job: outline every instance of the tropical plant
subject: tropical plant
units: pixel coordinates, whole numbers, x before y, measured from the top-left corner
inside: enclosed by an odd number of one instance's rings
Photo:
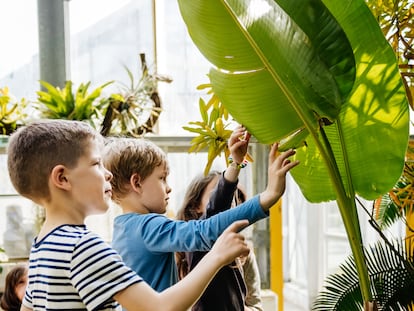
[[[390,241],[383,231],[398,221],[403,221],[408,228],[407,232],[414,232],[406,220],[406,214],[413,212],[414,196],[414,141],[411,137],[406,154],[406,159],[403,173],[395,185],[390,191],[374,201],[372,213],[361,204],[370,218],[369,222],[381,238],[383,243],[374,245],[367,251],[369,260],[368,271],[375,299],[378,303],[379,310],[413,310],[414,297],[412,290],[414,283],[413,255],[412,250],[414,239],[409,235],[403,240]],[[327,279],[325,289],[320,292],[314,304],[313,310],[338,310],[357,311],[361,309],[362,303],[359,285],[352,256],[339,268],[339,272],[329,275]],[[404,246],[400,246],[403,241]]]
[[[402,240],[396,240],[386,243],[378,242],[373,246],[365,250],[372,290],[374,299],[378,302],[378,310],[397,311],[411,311],[414,298],[412,291],[414,287],[414,274],[413,255],[408,250],[411,248]],[[353,257],[351,255],[339,268],[339,272],[331,275],[327,278],[325,288],[318,296],[313,305],[312,310],[321,311],[344,310],[351,311],[358,311],[362,309],[363,303],[359,281]]]
[[[140,54],[142,73],[140,78],[136,84],[133,73],[129,69],[125,67],[130,81],[130,85],[120,83],[121,87],[120,92],[112,94],[108,100],[108,104],[102,124],[101,134],[105,136],[112,134],[125,134],[137,137],[152,131],[155,124],[162,110],[161,105],[161,100],[158,93],[157,84],[160,81],[169,83],[173,80],[167,76],[156,74],[150,74],[145,59],[145,54]]]
[[[27,115],[25,110],[27,106],[27,102],[24,98],[18,101],[9,93],[9,88],[5,87],[0,89],[0,134],[5,135],[9,135],[16,130],[18,126],[24,125]]]
[[[382,230],[380,226],[371,214],[369,222],[383,240],[365,249],[365,254],[367,259],[369,276],[376,310],[412,311],[414,303],[414,296],[412,292],[414,285],[413,239],[410,238],[389,240]],[[364,302],[361,295],[361,288],[352,254],[344,263],[340,265],[339,271],[326,277],[324,289],[318,295],[312,307],[312,310],[323,311],[337,310],[358,311],[362,310]],[[368,213],[368,209],[363,206],[364,210]]]
[[[387,40],[393,49],[398,60],[400,70],[407,92],[407,96],[412,109],[414,109],[414,2],[411,0],[397,0],[392,1],[376,0],[366,0],[368,6],[373,14],[376,18]]]
[[[215,159],[224,153],[225,157],[226,165],[228,165],[228,158],[230,153],[227,142],[231,135],[232,130],[228,129],[231,123],[229,120],[229,115],[227,109],[223,106],[218,97],[214,93],[211,88],[211,84],[202,84],[197,87],[198,90],[207,89],[207,94],[211,95],[207,103],[201,97],[199,100],[199,111],[203,121],[188,122],[193,127],[187,126],[183,126],[183,129],[198,135],[191,139],[189,153],[194,152],[196,153],[207,148],[207,162],[204,170],[204,174],[207,175]],[[246,154],[246,161],[254,162],[249,153]]]
[[[399,220],[406,222],[405,217],[408,213],[414,211],[414,140],[411,139],[407,150],[407,159],[404,168],[403,173],[393,188],[375,201],[373,214],[381,229],[384,229],[389,227]],[[408,222],[406,225],[409,226]]]
[[[376,18],[385,36],[393,49],[398,60],[400,72],[407,91],[408,100],[412,109],[414,109],[414,7],[414,1],[410,0],[389,1],[375,0],[366,0],[371,11]],[[391,190],[375,201],[374,210],[375,219],[377,220],[381,228],[385,229],[399,220],[406,222],[405,217],[407,213],[414,211],[414,140],[411,138],[408,146],[403,174]]]
[[[392,267],[385,271],[387,283],[393,284],[393,295],[376,295],[380,308],[384,310],[413,310],[413,294],[407,292],[407,287],[399,285],[405,281],[412,286],[412,258],[406,256],[409,252],[401,247],[393,248],[391,243],[382,231],[399,221],[404,222],[407,228],[406,247],[412,250],[412,240],[410,236],[414,229],[405,217],[414,211],[414,141],[412,136],[408,145],[403,173],[398,181],[390,191],[374,201],[372,213],[368,213],[371,218],[369,222],[382,238],[390,247],[384,248],[383,252],[393,251],[392,256],[398,256],[406,261],[411,261],[396,269]],[[399,67],[407,93],[407,97],[412,109],[413,107],[414,82],[413,67],[413,41],[414,25],[412,17],[414,13],[414,2],[402,0],[398,1],[385,1],[369,0],[366,1],[398,59]],[[328,276],[328,285],[315,302],[319,306],[318,310],[323,310],[324,305],[332,306],[332,309],[340,309],[344,302],[351,303],[353,299],[349,293],[360,290],[358,284],[341,280],[342,268],[339,273]],[[383,255],[372,259],[382,261],[391,254],[382,254]],[[371,282],[376,293],[380,292],[382,288],[377,288],[378,282]],[[332,286],[332,280],[342,282],[342,286]],[[375,278],[375,273],[369,269],[370,279]],[[355,299],[355,304],[361,306],[361,300]],[[388,302],[392,299],[399,303],[396,305]]]
[[[86,121],[96,128],[99,125],[97,124],[102,118],[102,112],[106,104],[106,100],[104,98],[100,98],[102,91],[106,86],[110,85],[113,81],[108,82],[100,86],[88,93],[91,82],[83,83],[80,84],[76,91],[73,90],[73,82],[69,80],[66,83],[63,89],[56,87],[45,81],[40,81],[40,83],[45,89],[45,91],[37,91],[38,101],[35,107],[40,113],[40,118],[76,120]]]
[[[369,200],[376,198],[389,190],[400,176],[404,163],[404,156],[408,140],[409,112],[406,94],[394,53],[381,31],[376,21],[363,0],[278,0],[272,1],[240,0],[179,0],[180,10],[191,37],[204,56],[214,65],[209,74],[213,90],[231,115],[262,143],[272,143],[284,139],[297,148],[296,158],[302,163],[290,172],[307,200],[313,202],[336,200],[344,223],[354,258],[365,308],[371,308],[373,299],[358,218],[355,199],[357,194]]]

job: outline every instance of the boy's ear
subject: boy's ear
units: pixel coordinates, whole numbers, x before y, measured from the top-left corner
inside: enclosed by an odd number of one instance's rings
[[[130,184],[134,191],[139,192],[141,191],[141,179],[139,175],[140,174],[134,173],[130,178]]]
[[[50,175],[50,179],[53,185],[58,188],[66,190],[70,187],[70,184],[66,176],[67,170],[65,166],[63,165],[56,165],[52,170],[51,174]]]

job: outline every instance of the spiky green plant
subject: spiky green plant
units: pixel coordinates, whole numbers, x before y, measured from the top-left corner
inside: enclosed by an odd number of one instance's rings
[[[228,129],[229,123],[228,118],[229,116],[227,111],[221,103],[219,99],[211,89],[211,84],[202,84],[197,87],[198,90],[207,89],[207,94],[211,95],[207,103],[201,97],[199,100],[199,109],[202,120],[188,122],[189,126],[183,126],[183,129],[198,135],[191,140],[191,145],[189,152],[198,152],[205,149],[208,149],[207,162],[204,170],[204,174],[207,175],[215,159],[223,153],[226,160],[229,155],[229,151],[227,143],[232,131]]]
[[[88,92],[91,82],[81,83],[76,90],[73,90],[73,82],[69,80],[66,83],[63,89],[56,87],[45,81],[40,81],[41,85],[47,90],[37,92],[38,97],[38,101],[35,107],[40,113],[40,118],[76,120],[85,121],[96,127],[102,118],[102,113],[107,103],[105,99],[100,98],[102,90],[107,86],[114,82],[112,81],[103,84],[90,92]]]
[[[0,134],[5,135],[9,135],[16,130],[18,126],[24,125],[25,121],[27,118],[27,114],[25,110],[27,106],[27,102],[24,98],[17,102],[9,92],[9,88],[5,87],[0,89]]]
[[[414,300],[413,287],[414,289],[414,274],[413,255],[406,251],[411,247],[403,240],[395,240],[387,243],[379,242],[365,250],[365,252],[373,297],[377,304],[378,310],[383,311],[411,311]],[[312,310],[319,311],[358,311],[363,310],[364,302],[362,298],[360,285],[354,260],[351,255],[343,264],[341,264],[337,273],[328,276],[324,289],[318,296],[312,307]]]

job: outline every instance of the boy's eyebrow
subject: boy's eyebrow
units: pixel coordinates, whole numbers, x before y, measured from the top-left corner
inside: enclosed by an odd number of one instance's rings
[[[92,156],[91,158],[92,162],[101,162],[103,161],[103,157],[101,156]]]

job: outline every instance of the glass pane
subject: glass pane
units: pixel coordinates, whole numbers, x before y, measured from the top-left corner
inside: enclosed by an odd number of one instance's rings
[[[187,135],[191,134],[181,128],[190,121],[199,120],[198,100],[200,96],[205,96],[205,91],[197,91],[196,87],[200,84],[208,82],[206,75],[210,66],[192,42],[179,12],[177,1],[155,1],[148,0],[142,1],[117,1],[113,0],[97,1],[84,1],[76,0],[69,2],[69,7],[71,38],[71,66],[71,80],[77,84],[90,81],[92,85],[97,86],[109,81],[114,81],[129,85],[130,81],[125,66],[134,74],[136,82],[141,75],[141,63],[139,57],[139,53],[145,53],[147,62],[150,72],[170,77],[173,81],[171,83],[159,82],[158,87],[162,105],[162,111],[155,130],[160,135]],[[107,94],[119,88],[119,84],[115,83],[104,90]]]
[[[160,135],[189,135],[189,132],[183,130],[182,126],[187,124],[190,121],[201,120],[198,108],[199,97],[205,95],[205,91],[199,91],[195,88],[201,84],[208,82],[207,74],[211,66],[193,43],[189,35],[179,10],[177,1],[165,0],[156,0],[157,24],[157,60],[158,72],[169,76],[173,79],[173,83],[160,83],[159,87],[164,109],[160,116],[159,131]]]
[[[308,258],[309,250],[315,250],[310,255],[317,257],[317,245],[308,245],[309,241],[309,235],[311,230],[315,230],[315,228],[308,228],[307,222],[308,214],[316,212],[309,204],[302,195],[298,186],[289,173],[287,179],[286,189],[282,199],[283,214],[283,252],[284,278],[286,282],[291,282],[306,288],[308,282],[307,277],[308,261],[315,261],[311,258]]]
[[[4,150],[1,150],[0,153],[0,194],[3,195],[13,195],[17,194],[10,180],[7,167],[7,155],[6,155]]]
[[[22,258],[28,257],[32,240],[37,233],[44,216],[42,209],[29,200],[17,195],[10,181],[7,166],[7,158],[6,154],[0,154],[0,247],[6,251],[6,258],[0,258],[0,260]]]
[[[336,202],[326,202],[328,203],[324,203],[323,210],[324,211],[325,227],[326,233],[332,233],[342,235],[345,237],[345,230],[341,216],[337,205]]]
[[[18,196],[6,196],[0,195],[0,246],[4,249],[8,259],[27,258],[29,255],[30,249],[33,239],[38,232],[39,228],[44,216],[42,209],[29,200]]]
[[[351,254],[349,243],[347,239],[330,237],[325,240],[326,242],[326,247],[327,257],[326,255],[327,265],[325,275],[331,274],[337,272],[339,265],[343,263],[347,257]]]
[[[1,38],[2,46],[0,49],[0,87],[9,86],[10,93],[19,99],[23,97],[32,99],[36,96],[35,92],[39,89],[38,82],[39,78],[38,45],[37,1],[15,0],[0,1],[0,11],[2,15],[0,19]]]
[[[69,2],[70,46],[71,80],[77,84],[91,81],[92,85],[97,86],[107,82],[115,80],[129,85],[129,79],[125,66],[134,74],[140,73],[141,66],[139,57],[139,53],[145,53],[149,65],[154,62],[152,18],[152,8],[151,1],[103,0],[92,0],[86,1],[77,0]]]

